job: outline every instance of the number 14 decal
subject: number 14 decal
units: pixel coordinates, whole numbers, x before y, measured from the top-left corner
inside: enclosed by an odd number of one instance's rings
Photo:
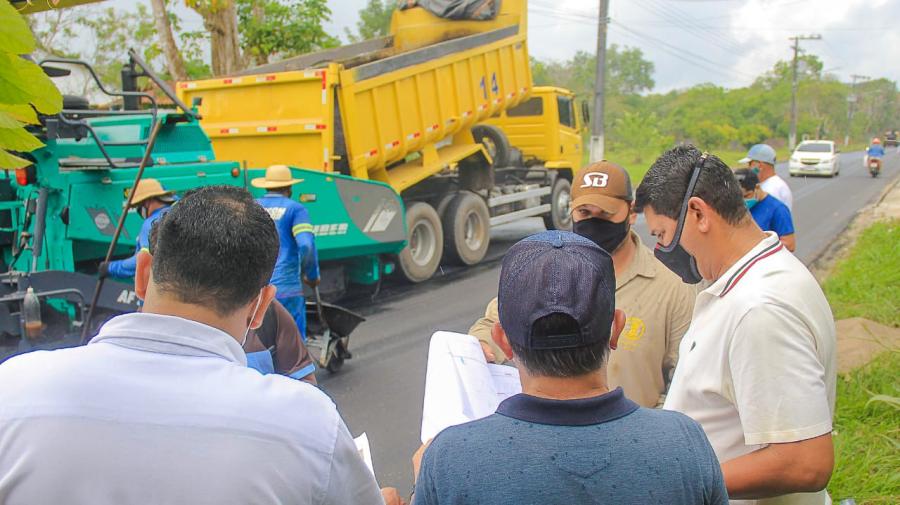
[[[497,80],[496,73],[491,73],[491,85],[490,89],[493,93],[495,95],[499,94],[499,86]],[[488,98],[488,91],[486,83],[486,77],[482,77],[480,82],[480,86],[483,92],[483,97],[486,101]]]

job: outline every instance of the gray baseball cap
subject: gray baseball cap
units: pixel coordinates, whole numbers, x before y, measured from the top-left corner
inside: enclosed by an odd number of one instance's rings
[[[757,161],[770,164],[775,166],[776,160],[776,153],[774,149],[766,144],[756,144],[750,148],[746,157],[738,161],[741,163],[747,163],[751,161]]]

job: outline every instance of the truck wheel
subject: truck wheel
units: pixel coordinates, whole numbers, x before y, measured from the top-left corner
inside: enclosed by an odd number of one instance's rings
[[[440,264],[444,241],[440,218],[434,208],[427,203],[415,202],[410,205],[406,213],[408,236],[408,244],[399,255],[399,263],[400,269],[405,279],[412,283],[418,283],[430,279]]]
[[[471,130],[472,134],[476,142],[482,143],[493,160],[493,167],[505,167],[509,165],[511,147],[506,135],[498,128],[491,125],[476,125]]]
[[[572,221],[569,207],[571,198],[571,183],[566,179],[562,177],[556,177],[553,184],[550,199],[551,209],[550,213],[542,216],[547,230],[557,230],[570,231],[572,228]]]
[[[479,263],[485,256],[490,243],[490,214],[486,203],[483,198],[469,191],[460,191],[448,205],[442,217],[445,240],[444,245],[446,258],[453,263],[464,265],[473,265]]]

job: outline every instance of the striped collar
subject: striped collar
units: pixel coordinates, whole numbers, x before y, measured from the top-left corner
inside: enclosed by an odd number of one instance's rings
[[[767,236],[732,266],[716,281],[708,288],[705,291],[718,297],[723,297],[729,293],[740,281],[752,267],[761,261],[781,251],[784,247],[774,232],[766,232]]]

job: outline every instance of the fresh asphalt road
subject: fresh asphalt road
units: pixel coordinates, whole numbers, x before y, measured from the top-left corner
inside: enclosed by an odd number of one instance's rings
[[[476,267],[442,272],[429,282],[412,287],[389,287],[373,302],[355,302],[352,307],[369,318],[353,333],[351,346],[354,356],[337,375],[319,371],[320,384],[332,396],[354,436],[366,431],[372,448],[375,471],[381,485],[398,487],[405,494],[412,484],[411,456],[420,444],[419,439],[428,339],[437,330],[465,332],[474,320],[482,315],[485,305],[496,293],[499,276],[499,258],[516,240],[544,229],[540,219],[530,219],[493,230],[493,243],[486,262]],[[892,150],[886,160],[885,169],[879,178],[872,179],[863,166],[861,153],[842,154],[840,176],[836,178],[789,178],[785,164],[778,166],[777,171],[788,183],[794,194],[794,220],[797,231],[797,256],[808,264],[842,232],[859,209],[875,200],[900,171],[900,157]],[[636,228],[647,245],[654,245],[640,219]]]

